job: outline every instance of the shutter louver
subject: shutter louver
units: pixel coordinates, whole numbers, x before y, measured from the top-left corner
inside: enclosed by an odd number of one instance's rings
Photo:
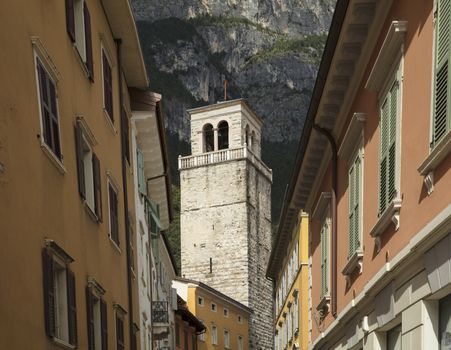
[[[107,350],[108,348],[108,337],[107,316],[107,306],[105,301],[101,298],[100,300],[100,304],[101,324],[101,339],[102,349],[100,350]]]
[[[84,12],[85,39],[86,51],[86,66],[89,73],[89,77],[91,81],[94,81],[93,62],[92,44],[91,29],[91,20],[89,11],[86,2],[84,2],[84,8],[83,6]]]
[[[83,157],[83,150],[82,131],[79,122],[77,122],[76,125],[75,129],[76,151],[77,171],[78,181],[78,185],[80,196],[84,199],[86,199],[85,184],[84,168]]]
[[[349,241],[348,254],[348,258],[351,257],[354,252],[354,245],[355,247],[354,238],[354,220],[354,214],[355,182],[355,165],[353,164],[350,169],[349,172],[349,221]]]
[[[75,24],[74,9],[74,5],[73,0],[66,0],[65,2],[66,16],[66,28],[70,38],[73,43],[76,39],[75,34]]]
[[[68,314],[68,319],[69,343],[72,345],[77,345],[77,328],[76,305],[76,299],[75,282],[75,278],[74,274],[71,270],[67,268],[66,270],[67,284],[67,292]]]
[[[100,167],[100,163],[98,158],[94,153],[92,154],[93,172],[94,196],[95,202],[95,213],[99,221],[102,222],[102,210],[101,189],[101,182]]]
[[[360,195],[360,177],[361,159],[358,155],[355,164],[355,169],[354,192],[354,201],[353,205],[354,225],[354,239],[353,253],[357,251],[360,247],[360,215],[359,211]]]
[[[389,129],[389,102],[387,97],[382,107],[381,111],[380,126],[381,130],[380,161],[380,177],[379,181],[380,185],[379,198],[379,214],[381,215],[385,210],[387,206],[387,192],[386,192],[388,180],[387,178],[388,158]]]
[[[396,176],[396,139],[397,135],[398,95],[398,81],[396,80],[392,87],[390,91],[390,138],[389,142],[390,142],[388,153],[388,184],[387,193],[388,191],[387,206],[397,195]]]
[[[433,128],[433,138],[432,142],[434,146],[442,139],[449,129],[450,117],[450,98],[449,69],[449,62],[451,50],[451,46],[450,42],[451,38],[450,34],[451,26],[451,0],[440,0],[438,3],[438,14],[436,36],[435,81],[434,111]]]
[[[94,325],[93,304],[93,296],[89,287],[86,287],[86,295],[87,317],[87,321],[88,343],[88,350],[95,350],[95,342]]]
[[[144,168],[144,160],[142,151],[138,148],[137,149],[137,159],[138,179],[138,189],[141,194],[146,195],[147,195],[146,184]]]
[[[43,264],[43,273],[44,295],[44,304],[45,324],[45,328],[47,336],[51,338],[55,337],[55,306],[54,283],[54,267],[53,256],[50,250],[44,248],[42,252]]]
[[[114,122],[113,110],[112,91],[112,73],[110,64],[106,55],[104,51],[103,53],[103,76],[104,100],[104,106],[112,122]]]

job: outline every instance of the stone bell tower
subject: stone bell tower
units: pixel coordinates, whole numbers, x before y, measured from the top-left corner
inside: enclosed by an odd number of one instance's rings
[[[243,99],[220,102],[220,103],[190,110],[191,122],[191,143],[192,155],[179,158],[181,193],[181,253],[182,275],[187,278],[201,281],[244,304],[253,310],[250,321],[250,349],[272,349],[272,284],[264,277],[270,253],[271,243],[271,195],[272,171],[261,161],[261,133],[262,121],[248,106]]]

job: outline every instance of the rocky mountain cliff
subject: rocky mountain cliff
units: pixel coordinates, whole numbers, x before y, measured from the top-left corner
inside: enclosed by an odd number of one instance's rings
[[[168,126],[171,157],[174,167],[178,154],[189,154],[189,121],[186,109],[213,103],[223,99],[223,79],[229,80],[228,99],[244,97],[264,121],[263,136],[263,160],[274,170],[273,203],[273,221],[277,222],[285,186],[289,179],[296,147],[304,120],[334,7],[336,0],[132,0],[144,55],[151,81],[151,91],[162,92]],[[174,180],[178,180],[178,173],[173,168]]]

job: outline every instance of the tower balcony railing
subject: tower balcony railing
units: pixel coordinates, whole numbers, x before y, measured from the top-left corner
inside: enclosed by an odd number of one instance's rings
[[[262,160],[253,153],[246,145],[235,148],[230,148],[211,152],[188,156],[183,157],[179,156],[178,163],[179,170],[194,168],[213,164],[226,162],[232,160],[247,159],[261,172],[272,181],[272,170],[265,165]]]

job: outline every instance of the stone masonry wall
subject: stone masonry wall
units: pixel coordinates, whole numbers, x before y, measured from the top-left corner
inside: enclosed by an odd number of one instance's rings
[[[265,273],[270,251],[271,237],[270,205],[271,191],[271,183],[248,160],[235,160],[229,162],[182,170],[181,175],[181,246],[182,276],[203,282],[253,309],[250,321],[250,339],[251,349],[272,349],[272,284],[265,277]],[[210,273],[210,257],[213,261]]]
[[[241,160],[195,168],[181,171],[181,254],[182,276],[201,281],[207,284],[242,303],[248,306],[248,250],[246,200],[246,160]],[[212,261],[212,267],[210,273],[210,257]]]
[[[251,316],[250,331],[251,349],[272,349],[273,345],[272,331],[273,327],[272,298],[272,283],[266,279],[265,274],[271,247],[271,182],[265,177],[248,161],[247,176],[248,219],[249,251],[248,255],[249,263],[249,307],[254,311]]]

